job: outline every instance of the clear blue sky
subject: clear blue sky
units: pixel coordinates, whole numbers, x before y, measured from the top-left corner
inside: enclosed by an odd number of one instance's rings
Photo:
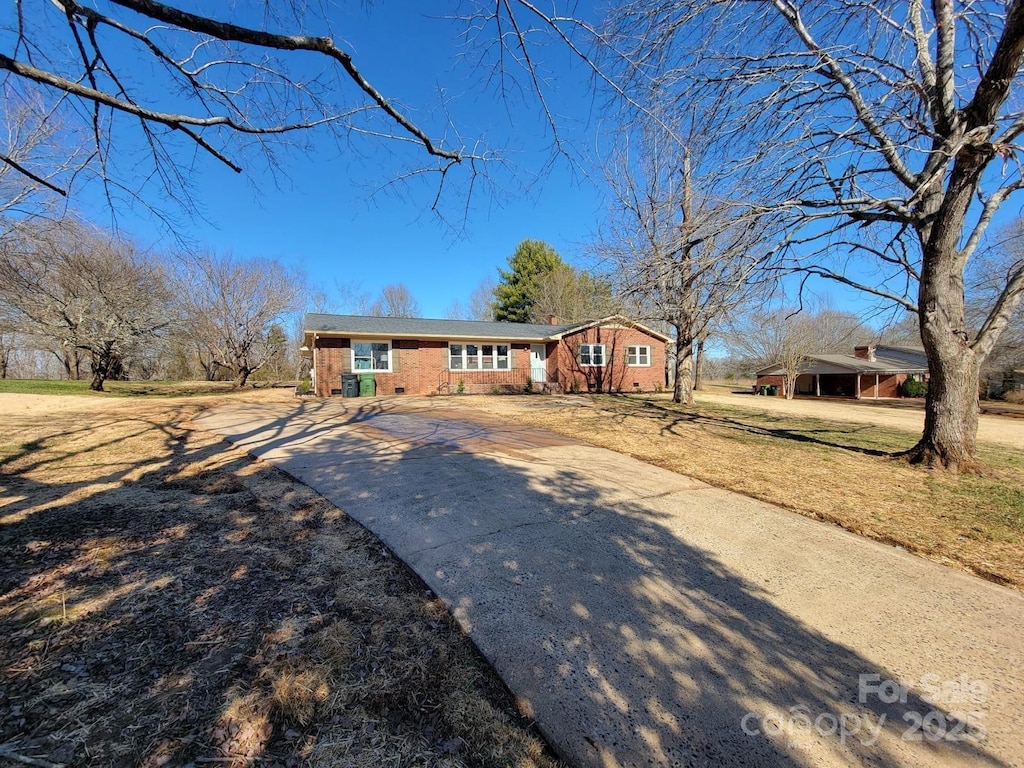
[[[569,261],[597,227],[603,208],[596,186],[563,158],[550,163],[552,138],[535,99],[515,93],[504,101],[475,58],[481,49],[463,47],[456,35],[463,29],[459,23],[424,16],[423,3],[409,1],[331,9],[334,38],[354,53],[357,64],[379,90],[409,106],[407,112],[435,135],[444,130],[439,90],[443,88],[445,103],[462,135],[501,150],[513,167],[495,164],[485,169],[466,210],[467,194],[455,186],[443,200],[444,221],[429,209],[437,187],[434,177],[397,195],[377,189],[394,178],[401,167],[391,145],[363,140],[350,149],[316,133],[312,150],[280,153],[281,175],[271,174],[256,160],[242,177],[206,158],[184,153],[178,157],[188,165],[196,200],[208,221],[182,218],[178,235],[201,246],[230,251],[242,257],[269,256],[303,269],[311,282],[332,293],[339,282],[374,295],[387,283],[403,282],[410,288],[426,316],[440,317],[454,300],[465,300],[485,276],[493,278],[522,238],[547,240]],[[577,152],[586,152],[594,136],[585,67],[569,66],[564,51],[535,50],[550,75],[550,107],[560,115],[561,128]],[[119,210],[117,226],[146,245],[173,247],[173,240],[142,213]],[[89,188],[75,206],[100,223],[108,222],[97,188]],[[467,173],[455,177],[456,185],[466,184]]]
[[[440,317],[456,299],[464,303],[482,279],[494,278],[521,239],[545,239],[569,262],[586,255],[586,245],[599,228],[605,211],[600,182],[563,157],[552,157],[552,135],[530,85],[522,76],[510,81],[503,97],[493,74],[494,52],[460,39],[464,24],[426,15],[418,0],[393,0],[386,4],[354,3],[330,6],[332,29],[307,28],[307,34],[328,33],[353,54],[364,75],[434,137],[450,132],[445,113],[468,142],[479,141],[508,161],[482,167],[472,198],[464,190],[469,174],[459,171],[441,204],[446,221],[430,210],[436,191],[435,176],[401,189],[399,195],[383,188],[414,160],[429,162],[425,154],[409,154],[409,146],[356,137],[350,145],[313,132],[309,148],[282,150],[277,157],[281,171],[272,173],[261,159],[234,154],[247,168],[240,176],[194,149],[177,154],[203,218],[181,218],[175,234],[193,244],[246,257],[272,257],[303,270],[311,284],[337,297],[339,285],[374,297],[385,284],[401,282],[409,287],[425,316]],[[599,154],[604,115],[590,97],[590,70],[549,36],[539,38],[531,52],[541,69],[548,106],[556,116],[561,135],[576,157]],[[120,207],[117,225],[144,245],[162,249],[175,248],[174,238],[142,211]],[[98,187],[86,187],[71,205],[99,223],[109,222]],[[831,283],[811,287],[831,297],[835,309],[866,309],[871,302]],[[118,146],[130,158],[131,140],[122,138]],[[492,44],[494,29],[484,29],[480,39]],[[146,68],[129,61],[137,66],[136,77],[145,77]]]

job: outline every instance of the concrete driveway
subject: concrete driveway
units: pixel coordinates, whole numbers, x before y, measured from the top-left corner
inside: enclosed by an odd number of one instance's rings
[[[451,400],[411,398],[223,406],[204,415],[198,422],[310,485],[381,537],[442,598],[562,755],[578,766],[1023,766],[1024,759],[1024,599],[1018,593],[794,514],[610,452],[527,427],[506,425],[457,408]]]

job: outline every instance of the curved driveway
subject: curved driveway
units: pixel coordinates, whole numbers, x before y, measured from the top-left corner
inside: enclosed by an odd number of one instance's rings
[[[409,398],[221,406],[198,421],[311,486],[377,534],[451,606],[454,614],[563,756],[578,766],[1024,766],[1024,599],[1018,593],[794,514],[610,452],[527,427],[509,425],[458,409],[450,400]]]

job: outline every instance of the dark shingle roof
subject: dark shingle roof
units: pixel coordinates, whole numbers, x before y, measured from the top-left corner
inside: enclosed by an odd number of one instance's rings
[[[911,372],[926,371],[928,366],[915,364],[907,361],[881,357],[877,357],[872,361],[852,356],[840,354],[817,354],[808,356],[810,361],[816,360],[841,366],[867,373],[882,373]]]
[[[395,336],[414,337],[422,336],[454,338],[538,341],[586,323],[576,323],[559,325],[440,319],[381,317],[308,313],[304,319],[304,330],[311,333],[332,333],[387,337]]]
[[[800,366],[800,373],[815,373],[820,372],[820,367],[815,363],[821,363],[847,369],[852,372],[865,373],[891,374],[896,373],[922,373],[927,372],[927,366],[922,364],[915,364],[908,361],[879,357],[872,361],[845,354],[815,354],[808,356],[806,362]],[[767,375],[772,371],[780,368],[779,363],[757,371],[757,375]]]

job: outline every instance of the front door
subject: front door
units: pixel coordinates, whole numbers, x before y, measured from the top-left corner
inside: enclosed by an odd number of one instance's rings
[[[547,381],[546,360],[546,347],[542,344],[535,344],[530,346],[530,367],[531,371],[530,376],[531,380],[538,383],[544,383]]]

